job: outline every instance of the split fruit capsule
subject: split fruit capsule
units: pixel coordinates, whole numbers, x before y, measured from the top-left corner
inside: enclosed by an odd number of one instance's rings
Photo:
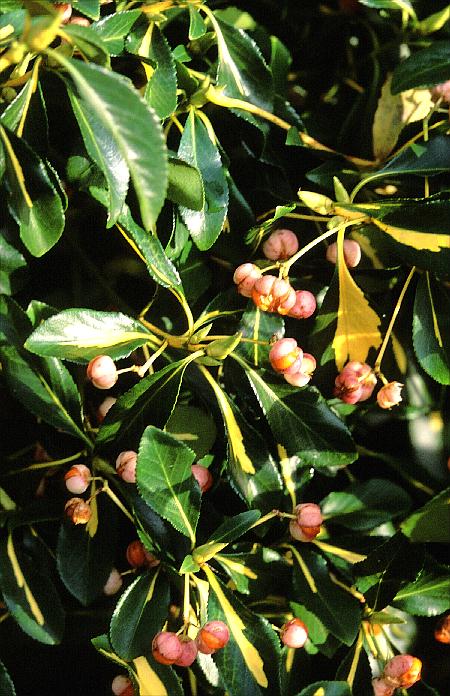
[[[383,680],[395,688],[408,688],[420,680],[421,676],[422,663],[420,659],[408,654],[400,654],[390,659],[385,665],[382,677]]]
[[[303,350],[297,345],[297,341],[292,338],[283,338],[274,343],[269,353],[269,360],[273,369],[277,372],[286,375],[294,374],[300,371],[303,359]]]
[[[402,388],[404,385],[398,382],[394,381],[385,385],[378,391],[377,396],[377,402],[380,407],[384,409],[389,409],[398,404],[402,401],[401,392]]]
[[[116,470],[118,474],[125,482],[132,483],[136,483],[136,476],[137,454],[135,451],[122,451],[118,456],[116,460]]]
[[[68,500],[65,505],[65,513],[68,518],[76,525],[81,524],[86,524],[89,520],[91,516],[91,509],[89,503],[81,498],[75,497]]]
[[[262,244],[262,250],[264,255],[267,259],[275,261],[280,260],[285,260],[291,257],[298,251],[299,247],[297,236],[292,230],[286,229],[278,229],[270,234],[266,241]]]
[[[292,537],[299,541],[306,542],[311,542],[319,534],[321,525],[323,523],[323,519],[320,508],[317,504],[311,503],[304,503],[296,506],[294,512],[296,519],[290,521],[289,530]]]
[[[252,296],[252,291],[255,283],[262,275],[261,271],[254,263],[245,263],[237,267],[234,273],[233,278],[234,283],[236,284],[238,293],[249,298]]]
[[[156,567],[160,564],[160,560],[147,550],[139,539],[136,539],[129,544],[126,551],[126,557],[128,562],[132,567],[137,568],[147,567],[148,568]]]
[[[308,637],[308,631],[306,625],[298,618],[293,618],[282,626],[280,636],[284,645],[291,648],[299,648],[303,647]]]
[[[69,492],[76,494],[82,494],[87,490],[91,476],[91,471],[87,466],[79,464],[77,465],[73,465],[66,473],[64,477],[66,487]]]
[[[296,302],[296,295],[295,291],[287,280],[270,275],[265,275],[258,279],[254,284],[251,296],[256,306],[263,311],[270,312],[276,312],[282,315],[288,314]]]
[[[230,636],[228,626],[223,622],[218,620],[214,620],[206,623],[200,630],[196,638],[197,647],[199,652],[206,654],[213,654],[218,650],[223,648],[227,645]]]
[[[111,686],[112,693],[116,696],[134,696],[134,689],[131,680],[127,676],[123,675],[117,675],[113,680]]]
[[[179,638],[175,633],[167,631],[162,631],[155,635],[152,642],[152,654],[155,660],[161,664],[170,665],[174,663],[181,658],[183,650],[181,642]]]

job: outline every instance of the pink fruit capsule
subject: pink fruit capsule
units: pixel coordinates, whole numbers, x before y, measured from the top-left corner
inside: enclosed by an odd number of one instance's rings
[[[288,316],[297,319],[306,319],[312,316],[316,309],[317,303],[314,295],[310,292],[306,290],[296,290],[296,300],[294,306],[288,311]]]
[[[252,292],[252,298],[256,306],[263,311],[273,312],[277,312],[282,315],[286,315],[295,304],[296,297],[295,292],[287,280],[270,275],[264,275],[255,282]]]
[[[177,659],[174,664],[181,667],[189,667],[193,663],[197,656],[198,652],[198,648],[196,642],[188,637],[184,637],[180,636],[180,640],[182,652],[180,658]]]
[[[155,660],[162,664],[169,665],[174,663],[181,658],[182,652],[182,646],[179,638],[175,633],[166,631],[161,631],[153,638],[152,645],[152,653]]]
[[[377,402],[380,407],[384,409],[389,409],[398,404],[402,401],[401,392],[402,388],[404,385],[398,382],[394,381],[385,385],[378,391],[377,396]]]
[[[67,490],[75,494],[82,494],[87,490],[91,476],[91,471],[87,466],[78,464],[79,465],[73,465],[66,473],[64,477]]]
[[[117,593],[121,588],[123,584],[123,580],[121,575],[117,569],[113,568],[111,571],[107,581],[103,588],[104,595],[111,596]]]
[[[348,268],[353,268],[357,266],[361,259],[361,250],[360,245],[356,241],[348,239],[344,239],[343,247],[344,261]],[[327,247],[326,256],[327,260],[332,264],[336,264],[337,260],[337,243],[334,242]]]
[[[192,464],[191,469],[192,473],[198,484],[202,492],[203,493],[210,489],[213,483],[213,477],[207,468],[199,464]]]
[[[212,620],[214,621],[207,622],[200,630],[196,638],[196,642],[199,652],[206,654],[211,654],[224,647],[228,643],[230,635],[228,627],[224,622],[217,620]]]
[[[283,338],[274,343],[269,353],[269,360],[273,369],[282,374],[293,374],[301,370],[303,355],[302,349],[297,345],[297,341],[292,338]]]
[[[382,677],[386,682],[396,688],[409,688],[421,678],[421,674],[422,664],[421,660],[413,656],[406,654],[401,654],[390,659],[385,665]]]
[[[87,376],[94,386],[100,389],[108,389],[115,385],[118,378],[116,366],[112,358],[106,355],[99,355],[92,359],[87,366]]]
[[[251,297],[255,281],[261,277],[261,271],[254,263],[245,263],[236,268],[232,279],[237,286],[238,293],[246,297]]]
[[[308,637],[308,631],[304,622],[297,618],[293,618],[282,626],[280,636],[284,645],[291,648],[299,648],[303,647]]]
[[[111,685],[112,693],[116,696],[134,696],[134,691],[132,683],[130,679],[124,675],[117,675],[113,680]]]
[[[76,525],[81,524],[86,524],[89,520],[92,514],[91,509],[89,503],[83,500],[82,498],[75,497],[68,500],[65,505],[65,513],[68,518]]]
[[[116,460],[116,470],[118,474],[125,482],[132,483],[136,483],[136,476],[137,454],[135,451],[122,451],[118,456]]]
[[[288,229],[278,229],[270,234],[267,240],[263,243],[262,248],[263,253],[266,258],[272,260],[285,260],[291,257],[298,251],[299,245],[297,237],[293,231]]]
[[[292,537],[303,542],[310,542],[320,533],[320,529],[323,519],[320,508],[319,506],[313,503],[305,503],[297,505],[294,511],[296,515],[296,520],[291,520],[289,524],[289,530]]]

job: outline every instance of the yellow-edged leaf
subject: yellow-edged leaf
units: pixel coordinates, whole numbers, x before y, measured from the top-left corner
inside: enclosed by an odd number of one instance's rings
[[[371,217],[371,222],[393,238],[397,242],[411,247],[420,251],[428,251],[438,253],[444,248],[450,249],[450,234],[437,234],[421,232],[402,228],[390,225]]]
[[[169,696],[166,688],[160,678],[152,668],[144,656],[140,656],[133,661],[134,666],[141,696]]]
[[[4,128],[0,124],[0,136],[5,148],[7,155],[9,159],[21,193],[27,207],[32,209],[33,205],[32,200],[26,188],[25,179],[21,165],[14,152],[13,148]]]
[[[249,670],[260,687],[267,688],[268,684],[268,680],[264,671],[264,663],[259,653],[251,642],[244,636],[245,625],[228,600],[222,590],[212,570],[205,565],[204,570],[207,576],[209,582],[226,616],[229,629],[232,634],[242,653],[243,658]]]
[[[309,208],[321,215],[329,215],[334,211],[335,203],[328,197],[318,193],[299,189],[298,194],[300,200]]]
[[[7,552],[12,568],[18,586],[23,589],[31,611],[37,623],[41,626],[45,625],[45,620],[37,602],[28,585],[23,574],[15,552],[12,534],[11,531],[8,536],[7,547]]]
[[[292,474],[295,473],[300,461],[297,455],[289,457],[285,448],[281,445],[277,444],[278,455],[280,460],[280,464],[281,472],[285,486],[285,487],[289,494],[292,502],[293,510],[297,504],[296,493],[296,486]]]
[[[362,362],[366,360],[370,348],[378,348],[381,343],[381,335],[378,327],[380,323],[379,317],[370,306],[363,293],[351,276],[344,261],[343,248],[344,230],[340,230],[337,238],[338,251],[339,303],[337,319],[337,327],[332,346],[335,352],[336,365],[338,370],[342,369],[347,360],[354,360]]]
[[[231,559],[225,556],[217,554],[215,558],[224,565],[228,566],[231,570],[237,573],[254,580],[258,578],[258,575],[256,574],[244,564]]]

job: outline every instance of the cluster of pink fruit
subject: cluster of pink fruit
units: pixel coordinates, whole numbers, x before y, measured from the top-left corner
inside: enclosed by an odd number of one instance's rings
[[[223,621],[217,620],[213,620],[206,623],[199,631],[194,640],[184,635],[179,636],[175,633],[167,631],[160,631],[154,638],[152,644],[152,653],[155,660],[162,664],[168,665],[175,664],[176,666],[187,667],[193,663],[196,657],[198,652],[210,655],[223,648],[227,645],[230,637],[228,626]]]
[[[269,360],[273,369],[284,377],[289,384],[300,387],[305,385],[309,382],[316,367],[316,360],[311,354],[305,353],[298,345],[296,340],[292,338],[284,338],[277,341],[273,344],[269,353]]]
[[[392,696],[397,688],[407,689],[421,679],[422,662],[417,658],[407,654],[401,654],[390,659],[385,666],[382,675],[372,681],[374,696]]]
[[[355,404],[366,400],[370,398],[377,383],[377,378],[370,365],[356,361],[349,361],[335,379],[334,396],[340,399],[347,404]],[[398,404],[402,400],[401,395],[402,384],[398,382],[394,381],[384,385],[377,393],[377,402],[380,407],[384,409],[389,409]]]

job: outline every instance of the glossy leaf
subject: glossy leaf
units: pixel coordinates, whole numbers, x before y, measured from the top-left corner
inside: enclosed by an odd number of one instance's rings
[[[450,537],[449,496],[450,489],[446,489],[437,495],[424,506],[414,513],[401,523],[401,530],[412,542],[431,542],[450,543]]]
[[[204,22],[198,9],[192,6],[189,6],[189,16],[190,20],[189,29],[189,38],[191,41],[199,38],[206,33],[206,26]]]
[[[224,621],[230,630],[230,640],[226,647],[215,654],[214,659],[218,667],[221,679],[228,691],[233,694],[238,693],[242,696],[258,696],[268,689],[275,696],[278,692],[279,641],[265,619],[253,613],[234,596],[218,579],[206,565],[205,570],[210,586],[208,609],[208,617]]]
[[[0,543],[0,587],[4,601],[8,609],[23,631],[36,640],[45,644],[54,645],[61,641],[64,628],[64,612],[56,590],[49,575],[45,571],[45,563],[48,562],[47,553],[43,548],[40,541],[35,541],[25,550],[10,531],[7,538],[3,538]]]
[[[162,517],[167,520],[181,533],[195,543],[195,531],[199,515],[201,494],[191,471],[191,466],[195,461],[195,453],[177,439],[153,426],[148,426],[144,432],[139,446],[138,461],[136,473],[139,493],[150,507]]]
[[[176,108],[177,104],[177,78],[174,59],[169,45],[165,37],[156,24],[152,24],[151,29],[150,42],[148,51],[142,52],[142,43],[139,55],[144,55],[156,63],[156,67],[150,77],[145,90],[145,98],[147,102],[155,111],[160,118],[164,119],[171,115]]]
[[[278,336],[281,338],[284,334],[284,320],[280,315],[261,311],[253,302],[249,302],[247,307],[240,320],[239,327],[243,337],[251,339],[256,342],[241,342],[236,351],[237,352],[257,367],[268,365],[268,356],[270,349],[270,339],[274,336]],[[267,342],[266,346],[257,342]]]
[[[230,543],[238,539],[249,530],[262,514],[256,510],[246,512],[241,513],[225,520],[225,521],[211,536],[205,544],[195,548],[192,555],[195,561],[199,564],[206,562]]]
[[[2,237],[0,240],[0,293],[10,295],[17,291],[22,285],[26,271],[27,264],[23,255]]]
[[[179,158],[198,169],[202,176],[205,199],[202,209],[198,211],[192,210],[186,207],[181,207],[180,212],[195,244],[202,251],[209,249],[214,243],[222,230],[228,207],[228,187],[218,148],[211,140],[207,130],[200,118],[191,110],[185,125],[178,152]]]
[[[94,20],[98,20],[100,13],[100,0],[74,0],[72,4],[79,12]]]
[[[295,616],[304,622],[308,629],[308,639],[316,645],[322,644],[327,640],[328,632],[321,620],[314,614],[306,609],[303,605],[296,602],[291,602],[292,609]]]
[[[87,362],[100,354],[106,354],[117,360],[128,355],[135,349],[147,343],[151,336],[150,332],[139,322],[123,314],[84,309],[69,309],[52,316],[41,324],[37,328],[26,341],[25,347],[32,352],[42,356],[51,356],[78,362]]]
[[[89,27],[82,26],[71,24],[67,24],[64,29],[65,34],[67,34],[71,43],[78,48],[82,55],[92,63],[102,65],[106,67],[110,67],[110,57],[108,48],[103,42],[101,37]]]
[[[165,426],[165,430],[178,439],[185,442],[195,453],[198,459],[204,457],[211,449],[216,439],[217,433],[216,427],[213,419],[209,413],[197,407],[183,404],[176,405],[170,417]]]
[[[126,660],[131,660],[141,655],[147,654],[152,637],[162,629],[167,617],[169,601],[169,585],[159,571],[151,573],[145,573],[137,577],[121,596],[116,606],[111,620],[109,633],[112,647],[119,656]]]
[[[355,460],[356,456],[350,434],[344,424],[329,408],[317,390],[310,387],[300,390],[278,382],[275,376],[244,366],[245,373],[267,419],[276,442],[284,447],[288,456],[298,456],[300,465],[321,468],[345,465]]]
[[[450,574],[440,575],[424,571],[418,577],[414,582],[406,584],[402,587],[394,598],[395,604],[401,609],[413,615],[426,616],[435,616],[446,612],[450,607]]]
[[[173,202],[195,211],[201,211],[204,205],[205,197],[202,178],[199,172],[195,167],[180,159],[171,157],[168,163],[168,184],[167,197]]]
[[[167,155],[161,126],[153,110],[147,106],[125,78],[98,66],[64,58],[58,53],[58,59],[73,80],[79,95],[89,110],[95,114],[95,118],[102,126],[106,134],[111,136],[121,156],[126,162],[139,203],[142,220],[146,229],[150,229],[155,223],[164,201],[167,187]],[[129,113],[133,114],[133,119],[129,118]]]
[[[428,273],[421,276],[417,287],[414,305],[413,328],[413,342],[416,355],[422,368],[434,379],[441,384],[450,385],[450,348],[446,339],[450,334],[450,300],[444,288],[434,281]]]
[[[297,696],[319,696],[352,696],[352,692],[347,682],[343,681],[322,681],[320,682],[316,682],[303,689]]]
[[[24,141],[13,133],[0,126],[0,133],[6,153],[6,174],[9,191],[9,205],[11,213],[19,226],[21,239],[31,254],[37,257],[42,256],[57,243],[63,231],[65,220],[61,200],[42,161]]]
[[[415,53],[397,66],[393,74],[392,87],[393,95],[405,90],[414,87],[427,87],[442,83],[450,78],[449,58],[450,56],[450,41],[435,41],[432,46],[421,50]]]
[[[140,11],[136,9],[133,10],[123,11],[106,16],[91,24],[91,29],[97,33],[101,38],[103,43],[107,48],[111,56],[118,56],[123,52],[125,38],[130,31],[133,25],[140,16]]]
[[[147,693],[156,696],[183,696],[183,691],[179,680],[174,670],[167,666],[157,663],[152,657],[140,656],[133,661],[133,675],[139,687],[139,693],[143,696]]]

